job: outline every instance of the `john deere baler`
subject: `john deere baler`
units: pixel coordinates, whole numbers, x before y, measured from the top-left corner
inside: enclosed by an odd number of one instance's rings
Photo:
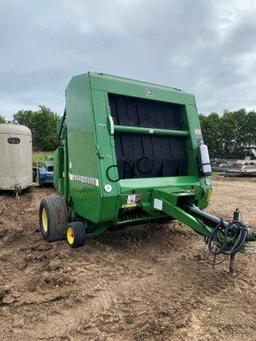
[[[66,108],[58,130],[61,146],[55,151],[54,172],[54,185],[60,196],[49,196],[42,200],[40,208],[40,224],[43,237],[50,242],[66,238],[69,245],[73,247],[83,246],[87,233],[92,232],[97,235],[111,228],[118,228],[123,225],[178,219],[209,240],[209,247],[216,253],[238,251],[249,235],[246,228],[239,220],[238,213],[234,217],[232,223],[228,223],[219,218],[206,213],[202,209],[206,208],[211,194],[211,169],[207,147],[203,140],[194,96],[178,89],[96,73],[88,73],[73,77],[66,90]]]

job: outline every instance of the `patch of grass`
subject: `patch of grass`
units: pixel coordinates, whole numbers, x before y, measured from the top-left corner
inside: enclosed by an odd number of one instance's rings
[[[46,157],[51,155],[53,153],[51,152],[40,151],[36,152],[33,152],[33,160],[38,163],[42,163],[44,162]]]

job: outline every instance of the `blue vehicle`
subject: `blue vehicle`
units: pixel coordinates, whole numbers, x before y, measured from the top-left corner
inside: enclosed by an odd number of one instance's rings
[[[39,186],[41,186],[48,183],[53,183],[53,171],[50,171],[48,170],[44,167],[38,167],[39,175]]]
[[[53,159],[50,157],[49,157],[43,162],[45,163],[35,164],[34,163],[33,170],[33,181],[39,185],[39,186],[43,186],[45,184],[53,184]]]

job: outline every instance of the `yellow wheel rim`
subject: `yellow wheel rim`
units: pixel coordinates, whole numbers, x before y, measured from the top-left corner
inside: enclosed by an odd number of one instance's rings
[[[42,211],[42,225],[44,232],[48,233],[47,232],[48,230],[48,219],[47,212],[45,208],[43,208]]]
[[[74,234],[73,229],[70,225],[67,229],[67,231],[66,235],[68,243],[71,245],[74,243]]]

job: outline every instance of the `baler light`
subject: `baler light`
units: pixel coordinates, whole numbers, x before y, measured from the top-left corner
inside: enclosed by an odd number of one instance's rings
[[[212,173],[212,171],[211,167],[209,154],[207,145],[203,144],[202,143],[199,147],[199,151],[200,165],[200,169],[201,173],[205,176],[210,176]]]

